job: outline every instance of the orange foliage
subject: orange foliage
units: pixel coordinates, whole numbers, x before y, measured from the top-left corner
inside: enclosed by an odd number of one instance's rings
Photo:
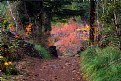
[[[15,32],[15,26],[12,24],[11,23],[10,30],[11,32]]]
[[[32,30],[32,23],[28,23],[30,24],[26,25],[25,32],[27,34],[31,34]]]
[[[57,50],[58,48],[59,50],[64,52],[67,51],[73,52],[73,53],[79,50],[80,50],[81,44],[82,46],[81,41],[84,41],[89,40],[89,34],[90,26],[86,24],[87,25],[79,24],[76,22],[72,20],[71,20],[67,23],[63,23],[59,25],[53,25],[52,28],[51,35],[52,35],[50,39],[49,37],[49,41],[51,39],[53,39],[53,41],[52,43],[56,46],[57,46]],[[54,41],[55,38],[56,41]]]
[[[16,40],[17,38],[21,38],[20,34],[16,34],[18,35],[15,35]]]

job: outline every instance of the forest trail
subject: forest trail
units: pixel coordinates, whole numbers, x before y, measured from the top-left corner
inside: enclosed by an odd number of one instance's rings
[[[82,76],[80,72],[80,61],[79,57],[63,57],[55,59],[43,60],[41,60],[36,58],[30,57],[26,57],[28,58],[21,60],[23,61],[18,62],[16,67],[22,72],[23,72],[22,75],[19,75],[12,77],[11,81],[83,81],[85,80],[82,80]]]

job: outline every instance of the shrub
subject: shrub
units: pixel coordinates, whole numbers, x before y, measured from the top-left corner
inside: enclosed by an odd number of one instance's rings
[[[87,48],[84,52],[81,53],[81,69],[84,74],[84,77],[90,81],[120,81],[121,77],[121,62],[120,64],[121,58],[121,51],[117,48],[111,47],[107,47],[103,49],[102,49],[98,47],[91,47]]]
[[[22,40],[23,39],[19,37],[21,36],[17,34],[14,33],[16,32],[10,32],[10,28],[14,26],[14,24],[13,24],[8,21],[10,19],[8,18],[1,18],[0,22],[1,20],[0,25],[1,29],[0,30],[0,49],[1,55],[12,61],[14,60],[18,60],[20,58],[21,54],[19,53],[18,52],[17,48],[18,50],[20,46],[19,45],[21,44],[19,44]]]
[[[13,65],[11,61],[7,61],[9,60],[7,58],[0,55],[0,68],[1,72],[5,73],[7,75],[17,75],[18,71],[17,73],[17,70]]]
[[[47,49],[43,47],[40,45],[35,44],[35,48],[39,53],[42,58],[46,59],[51,58],[51,56],[47,50]]]
[[[1,16],[0,23],[0,70],[7,75],[17,74],[17,70],[16,69],[13,65],[11,61],[16,58],[18,54],[17,53],[16,54],[14,49],[18,48],[18,43],[19,41],[16,37],[16,35],[10,32],[9,29],[13,24],[8,21],[10,19],[6,18],[2,18]],[[14,54],[15,52],[15,55],[12,54]],[[20,58],[19,56],[18,58]]]

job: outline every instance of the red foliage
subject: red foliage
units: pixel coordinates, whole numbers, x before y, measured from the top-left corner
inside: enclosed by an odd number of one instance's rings
[[[79,24],[71,19],[70,19],[68,23],[62,23],[59,25],[53,25],[52,28],[51,34],[51,38],[49,38],[49,42],[51,40],[53,40],[53,42],[51,41],[56,47],[57,45],[57,50],[58,48],[61,52],[68,53],[76,53],[79,49],[80,51],[80,47],[82,46],[81,42],[85,40],[88,40],[89,36],[89,28],[91,28],[87,25],[84,26],[83,24]]]

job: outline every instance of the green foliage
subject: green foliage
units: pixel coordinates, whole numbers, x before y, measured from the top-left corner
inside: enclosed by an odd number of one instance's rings
[[[13,66],[12,62],[7,59],[7,58],[0,55],[0,69],[3,73],[4,72],[5,75],[10,75],[17,74],[18,73],[16,68]]]
[[[3,81],[10,81],[6,79],[6,77],[0,77],[0,80]]]
[[[88,79],[90,81],[120,81],[121,75],[121,62],[120,64],[121,58],[121,51],[117,48],[111,47],[107,47],[103,49],[102,49],[98,47],[90,47],[88,48],[83,53],[82,51],[80,58],[81,56],[81,69],[83,72],[84,73],[84,77]]]
[[[52,57],[51,56],[47,50],[47,49],[41,46],[42,45],[36,45],[35,43],[35,49],[39,52],[40,56],[44,59],[48,59]]]
[[[120,34],[121,30],[120,24],[121,20],[121,1],[119,0],[117,1],[113,0],[115,1],[103,0],[101,1],[99,1],[99,6],[98,4],[99,8],[98,10],[99,12],[99,16],[100,22],[102,26],[101,30],[102,38],[101,42],[106,45],[109,45],[118,46],[119,48],[120,44],[121,43],[119,43],[121,39],[121,34],[120,36],[121,32]],[[103,37],[104,35],[105,37],[105,38]]]
[[[7,50],[0,50],[1,51],[1,55],[5,55],[5,57],[10,58],[13,58],[11,59],[8,60],[12,60],[14,58],[12,57],[16,57],[17,56],[16,49],[20,48],[19,47],[19,42],[22,41],[18,39],[20,38],[15,35],[16,36],[10,36],[9,33],[10,31],[9,30],[11,26],[12,25],[14,25],[7,20],[10,18],[7,17],[5,18],[1,18],[0,26],[1,26],[0,40],[0,49],[4,49],[5,48],[1,46],[6,45],[8,46]],[[8,54],[5,54],[6,53]]]
[[[18,42],[20,42],[16,39],[13,40],[15,41],[11,41],[9,35],[6,33],[8,32],[11,25],[12,24],[8,22],[8,17],[4,18],[1,17],[1,18],[0,22],[1,20],[0,24],[1,28],[0,37],[0,70],[6,74],[4,75],[8,75],[17,74],[17,69],[16,71],[15,65],[14,67],[12,63],[13,62],[9,61],[13,59],[18,57],[15,56],[17,56],[17,52],[16,55],[14,55],[15,51],[14,49],[18,47]],[[3,45],[9,46],[6,48],[4,46]]]
[[[1,16],[5,15],[6,9],[7,6],[6,1],[2,1],[1,3],[0,1],[0,16]]]
[[[67,22],[69,19],[69,17],[52,17],[52,24],[57,24],[58,22],[62,23],[63,22]]]

